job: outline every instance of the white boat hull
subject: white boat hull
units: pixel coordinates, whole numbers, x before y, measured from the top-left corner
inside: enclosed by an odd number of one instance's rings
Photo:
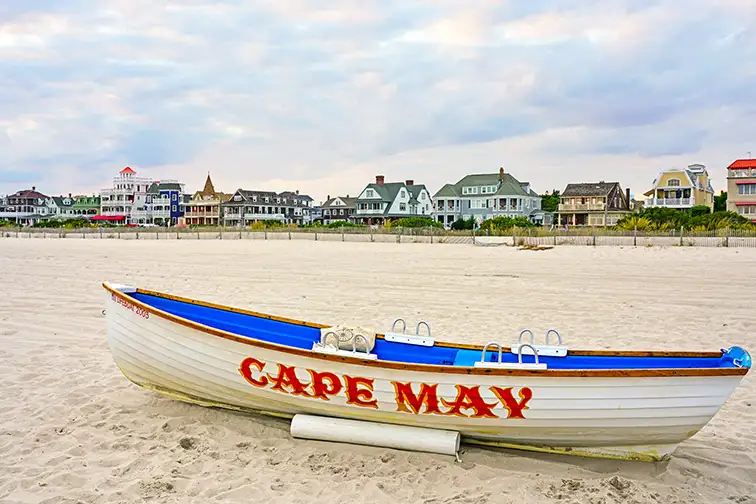
[[[740,382],[743,376],[587,377],[493,376],[482,374],[429,373],[412,369],[389,369],[290,353],[224,338],[167,318],[108,292],[106,302],[107,338],[114,360],[125,376],[137,385],[197,404],[289,417],[301,413],[459,431],[465,442],[532,450],[649,461],[666,459],[680,442],[697,433],[717,412]]]

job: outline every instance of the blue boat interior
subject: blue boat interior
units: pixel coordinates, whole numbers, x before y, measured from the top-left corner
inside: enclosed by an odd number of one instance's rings
[[[320,341],[320,329],[194,304],[143,293],[133,293],[131,297],[155,308],[185,319],[244,337],[301,349],[311,350],[314,343]],[[539,361],[546,364],[549,369],[587,370],[592,369],[674,369],[751,367],[751,356],[740,347],[730,347],[717,357],[615,356],[568,355],[563,357],[539,356]],[[379,360],[409,363],[471,367],[480,360],[482,351],[444,346],[427,347],[378,339],[373,350]],[[503,352],[502,361],[516,363],[519,357],[511,352]],[[486,362],[498,362],[498,349],[486,353]],[[523,355],[523,363],[534,363],[534,355]]]

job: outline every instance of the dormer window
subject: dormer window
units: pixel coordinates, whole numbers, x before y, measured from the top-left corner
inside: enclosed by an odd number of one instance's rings
[[[372,189],[368,189],[366,192],[366,197],[370,198],[374,197],[374,191]]]

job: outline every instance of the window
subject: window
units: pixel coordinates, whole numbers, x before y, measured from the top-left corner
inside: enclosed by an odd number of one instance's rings
[[[399,210],[403,212],[406,211],[406,204],[404,203],[400,203],[399,208]]]
[[[172,198],[175,202],[177,199],[177,194],[175,193],[172,194]]]
[[[425,200],[425,193],[423,192],[421,192],[421,200]]]
[[[742,184],[738,185],[738,194],[741,195],[756,195],[756,184]]]
[[[177,206],[175,205],[172,206],[172,211],[175,212],[177,212]]]
[[[366,197],[370,198],[374,197],[375,192],[371,189],[368,189],[366,192]]]
[[[402,199],[406,198],[406,193],[404,189],[403,188],[400,192],[400,196]]]
[[[667,186],[674,187],[679,187],[681,184],[680,179],[674,178],[667,180]]]

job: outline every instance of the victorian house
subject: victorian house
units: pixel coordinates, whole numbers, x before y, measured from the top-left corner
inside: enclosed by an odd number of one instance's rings
[[[613,226],[623,217],[632,213],[629,188],[624,192],[618,182],[608,182],[601,181],[597,183],[577,183],[569,184],[561,195],[557,213],[557,224],[575,226]]]
[[[299,191],[292,192],[286,191],[279,194],[275,192],[238,189],[229,199],[221,204],[221,223],[225,226],[236,226],[243,227],[257,222],[275,220],[288,224],[306,225],[311,222],[312,197],[298,193]]]
[[[386,183],[383,175],[377,175],[374,183],[367,185],[360,193],[355,202],[356,207],[352,218],[356,223],[369,224],[383,224],[387,221],[396,220],[403,218],[423,216],[432,217],[432,202],[430,194],[425,185],[415,184],[413,180],[407,180],[403,182],[396,182]]]
[[[485,220],[497,217],[524,217],[535,223],[543,224],[545,215],[541,208],[541,197],[530,186],[529,182],[521,182],[501,168],[498,173],[480,174],[469,174],[454,184],[445,184],[433,197],[433,218],[448,228],[458,219],[473,219],[479,224]]]
[[[35,185],[29,190],[22,190],[4,197],[0,208],[0,220],[7,220],[12,221],[20,225],[32,225],[36,222],[50,218],[53,214],[51,198],[37,191]]]
[[[651,189],[643,194],[649,198],[645,203],[645,208],[659,207],[672,208],[684,210],[696,206],[707,206],[713,209],[714,192],[708,172],[705,166],[701,164],[693,164],[683,169],[674,168],[665,170],[658,174]]]
[[[182,215],[181,205],[184,186],[176,180],[168,180],[154,181],[150,178],[137,176],[137,172],[129,167],[125,167],[113,180],[113,187],[101,190],[101,213],[91,218],[96,221],[104,221],[121,224],[153,224],[162,225],[175,224]]]
[[[332,198],[329,194],[327,199],[319,208],[318,218],[313,217],[313,222],[318,222],[325,225],[340,221],[350,221],[355,211],[357,198],[347,196],[341,197],[336,197]]]
[[[215,226],[221,225],[220,212],[221,204],[229,200],[232,195],[216,191],[209,172],[204,187],[201,191],[197,191],[185,204],[184,216],[181,222],[190,225]]]

